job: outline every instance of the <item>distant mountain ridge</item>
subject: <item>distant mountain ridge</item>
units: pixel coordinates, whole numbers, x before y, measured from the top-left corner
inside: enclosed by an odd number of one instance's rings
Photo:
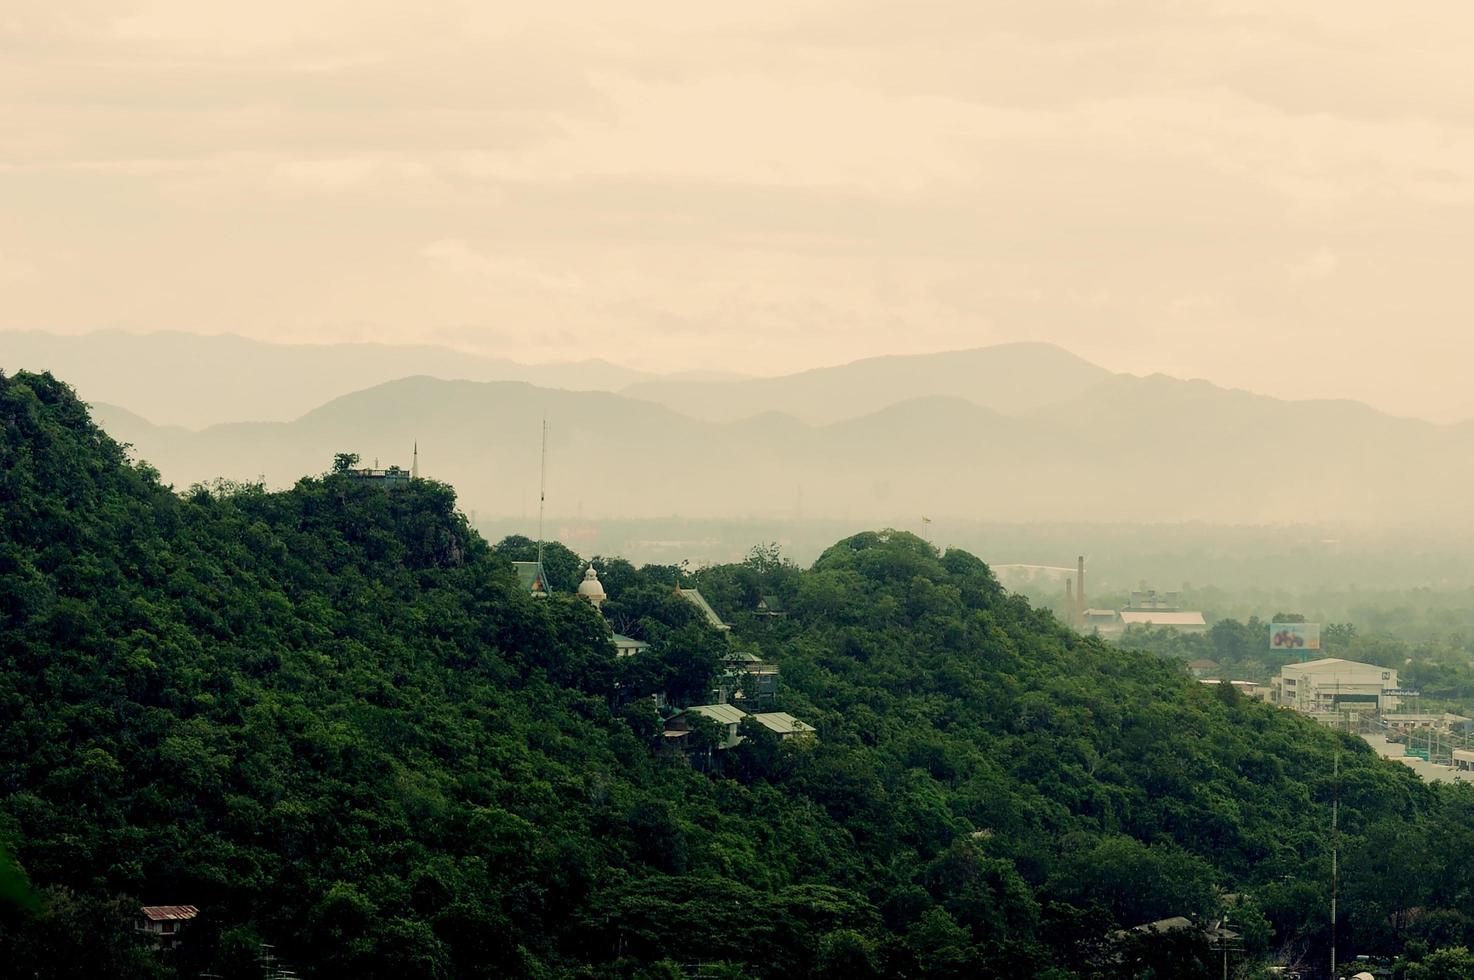
[[[1172,378],[1108,376],[1066,401],[1010,416],[960,397],[935,394],[901,401],[860,416],[818,426],[772,410],[725,423],[694,419],[662,405],[608,392],[567,392],[521,383],[403,379],[335,399],[289,423],[216,425],[198,433],[160,427],[100,407],[98,418],[178,485],[220,476],[285,486],[303,474],[323,472],[335,452],[358,451],[367,460],[408,465],[411,446],[419,443],[421,471],[457,485],[466,508],[510,516],[536,513],[540,423],[549,423],[548,502],[549,514],[624,517],[696,516],[891,519],[923,514],[1006,520],[1267,523],[1383,523],[1413,518],[1463,520],[1464,503],[1474,489],[1474,428],[1394,418],[1350,402],[1291,402]]]
[[[622,389],[625,395],[662,404],[693,417],[711,421],[730,421],[766,411],[779,411],[816,425],[862,416],[909,399],[941,395],[955,397],[1006,414],[1027,412],[1079,395],[1111,373],[1057,346],[1044,343],[1012,343],[980,348],[928,354],[883,356],[776,377],[722,382],[698,382],[663,379],[637,382]]]
[[[288,421],[332,399],[394,379],[423,374],[452,379],[528,381],[545,387],[579,390],[613,390],[658,376],[597,359],[533,365],[431,345],[337,344],[272,344],[231,334],[207,336],[171,331],[140,334],[109,330],[80,335],[55,335],[36,331],[0,332],[0,369],[48,371],[71,382],[85,400],[122,406],[157,423],[200,427],[223,422]],[[708,372],[692,372],[697,380],[721,376]]]

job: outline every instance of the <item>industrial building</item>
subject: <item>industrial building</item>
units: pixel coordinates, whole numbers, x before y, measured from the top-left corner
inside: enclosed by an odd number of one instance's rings
[[[1333,712],[1346,710],[1385,713],[1396,711],[1401,703],[1400,693],[1390,693],[1398,690],[1397,670],[1376,665],[1349,661],[1337,658],[1326,658],[1307,662],[1285,665],[1273,683],[1274,702],[1307,713]]]

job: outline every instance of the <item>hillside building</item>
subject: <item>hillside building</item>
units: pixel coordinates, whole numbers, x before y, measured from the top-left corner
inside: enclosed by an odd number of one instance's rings
[[[546,598],[549,594],[546,575],[542,563],[538,561],[513,561],[511,563],[517,575],[521,587],[534,597],[539,598]]]
[[[779,597],[772,595],[762,595],[759,600],[754,610],[754,615],[768,619],[787,618],[787,613]]]
[[[193,906],[146,906],[139,909],[134,921],[135,930],[148,936],[161,946],[172,947],[179,943],[181,931],[198,915],[198,909]]]
[[[808,724],[785,712],[756,713],[751,716],[754,720],[775,734],[783,741],[791,738],[812,736],[817,730],[814,726]]]
[[[1401,703],[1401,695],[1388,692],[1398,691],[1397,670],[1376,665],[1325,657],[1319,660],[1284,665],[1273,683],[1273,702],[1304,712],[1312,713],[1333,712],[1346,710],[1385,713],[1396,711]]]
[[[411,481],[412,476],[410,471],[396,465],[381,469],[368,467],[345,470],[345,475],[355,482],[365,483],[386,488],[395,488],[408,485]]]
[[[617,633],[613,633],[612,640],[618,656],[632,656],[649,649],[650,643]]]
[[[722,672],[714,679],[711,696],[713,703],[736,704],[744,706],[764,706],[772,704],[776,700],[780,672],[777,665],[766,662],[752,653],[735,651],[724,655]]]
[[[732,628],[726,622],[725,624],[697,588],[681,588],[677,585],[676,593],[696,606],[702,613],[708,624],[714,628],[723,631],[728,631]]]

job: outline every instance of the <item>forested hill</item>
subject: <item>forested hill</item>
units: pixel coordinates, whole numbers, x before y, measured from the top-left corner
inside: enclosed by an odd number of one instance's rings
[[[254,977],[262,941],[307,977],[729,977],[1200,976],[1219,961],[1196,932],[1120,938],[1114,930],[1173,915],[1229,920],[1245,939],[1235,962],[1262,962],[1277,949],[1324,963],[1333,735],[1293,716],[1191,682],[1175,664],[1082,640],[1000,588],[980,560],[891,531],[840,541],[806,571],[758,548],[748,562],[701,571],[695,582],[735,629],[720,634],[671,589],[677,570],[600,560],[609,623],[652,644],[648,652],[616,659],[604,616],[568,595],[537,601],[520,591],[506,558],[520,543],[490,547],[467,528],[449,487],[426,480],[388,491],[332,474],[275,494],[247,485],[171,493],[94,425],[69,388],[46,375],[0,376],[0,839],[16,855],[40,898],[34,908],[0,908],[0,962],[10,976]],[[1431,789],[1351,739],[1341,739],[1343,955],[1467,943],[1470,921],[1458,908],[1473,890],[1474,791]],[[779,707],[817,726],[817,738],[781,743],[753,728],[710,775],[665,755],[654,694],[678,706],[703,697],[724,652],[749,651],[781,666]],[[202,911],[175,952],[156,951],[133,936],[127,917],[140,904],[194,904]],[[767,621],[750,613],[760,595],[778,596],[789,616]],[[553,548],[549,575],[566,583],[578,559]]]

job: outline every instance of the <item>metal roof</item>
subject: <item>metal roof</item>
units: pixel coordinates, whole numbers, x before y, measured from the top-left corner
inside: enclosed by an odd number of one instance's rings
[[[702,612],[710,625],[719,630],[730,630],[729,626],[723,622],[701,593],[695,588],[684,589],[677,587],[677,593],[698,607]]]
[[[755,720],[777,734],[795,734],[817,731],[815,727],[797,719],[789,713],[783,712],[766,712],[751,715]]]
[[[725,662],[734,663],[762,663],[761,658],[749,652],[743,651],[733,651],[724,655],[721,659]]]
[[[738,724],[747,715],[743,711],[729,704],[712,704],[687,707],[683,713],[694,712],[705,716],[722,724]]]
[[[1122,621],[1128,625],[1135,624],[1146,624],[1162,626],[1207,626],[1205,620],[1201,612],[1179,612],[1155,610],[1123,610],[1120,614]]]
[[[645,641],[630,637],[622,634],[614,633],[612,639],[616,647],[627,648],[647,648],[651,645]]]
[[[151,921],[171,921],[190,920],[198,915],[198,909],[193,906],[183,906],[172,905],[168,906],[149,906],[140,908],[140,912],[143,916]]]

